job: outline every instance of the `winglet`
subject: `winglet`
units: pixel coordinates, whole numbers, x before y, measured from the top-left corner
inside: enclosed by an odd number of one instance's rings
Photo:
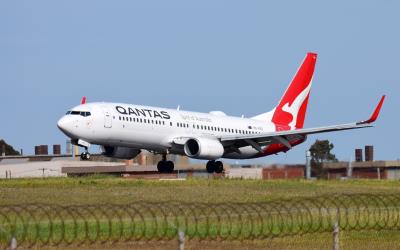
[[[86,98],[84,95],[81,100],[81,104],[85,104],[86,102]]]
[[[379,115],[381,109],[383,105],[385,99],[385,95],[383,95],[379,103],[376,107],[373,113],[369,119],[364,121],[358,122],[357,125],[368,124],[375,122]]]

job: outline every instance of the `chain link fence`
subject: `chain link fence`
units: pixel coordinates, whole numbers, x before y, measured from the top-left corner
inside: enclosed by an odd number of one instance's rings
[[[221,242],[221,246],[228,245],[227,249],[235,249],[235,242],[259,242],[264,248],[277,249],[289,248],[312,249],[312,243],[318,250],[322,244],[325,249],[338,249],[342,247],[353,249],[367,249],[366,241],[376,238],[382,241],[379,248],[387,243],[394,249],[400,242],[400,194],[389,194],[375,195],[366,194],[362,195],[343,195],[301,198],[254,203],[224,203],[138,202],[124,205],[108,204],[66,206],[42,204],[0,205],[0,248],[61,247],[107,245],[123,246],[139,242],[145,242],[156,245],[161,241],[178,241],[180,249],[184,248],[185,242],[194,246],[199,242],[210,242],[199,244],[204,247],[211,242]]]

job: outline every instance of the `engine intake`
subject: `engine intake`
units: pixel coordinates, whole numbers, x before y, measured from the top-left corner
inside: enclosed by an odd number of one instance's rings
[[[223,146],[218,140],[206,138],[193,138],[188,140],[187,140],[184,146],[184,151],[187,156],[192,158],[201,159],[214,160],[222,157],[224,150]]]
[[[125,147],[124,147],[104,146],[102,150],[103,151],[102,153],[104,156],[121,159],[132,159],[135,157],[141,152],[140,149]]]

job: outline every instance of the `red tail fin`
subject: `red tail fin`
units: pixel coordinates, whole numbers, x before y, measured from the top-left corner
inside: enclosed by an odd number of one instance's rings
[[[278,106],[276,107],[272,117],[272,121],[276,126],[277,131],[284,130],[289,130],[299,128],[303,128],[307,107],[312,81],[315,66],[317,57],[317,53],[307,53],[307,54],[302,64],[298,70],[291,83],[283,96],[280,101]]]

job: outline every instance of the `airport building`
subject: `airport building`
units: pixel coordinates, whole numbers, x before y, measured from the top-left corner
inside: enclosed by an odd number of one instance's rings
[[[105,174],[119,176],[129,178],[144,178],[148,179],[169,178],[184,178],[189,176],[200,177],[221,177],[247,179],[297,179],[304,178],[304,165],[271,165],[267,166],[259,165],[230,165],[225,163],[225,172],[221,174],[215,174],[209,175],[206,170],[204,163],[200,162],[198,163],[190,162],[188,157],[172,155],[167,157],[175,163],[175,168],[174,173],[162,174],[157,171],[157,163],[161,160],[161,156],[152,154],[144,151],[132,160],[122,160],[106,157],[99,154],[91,154],[91,161],[81,161],[76,147],[74,148],[67,146],[66,152],[62,155],[61,145],[53,145],[50,152],[48,145],[39,145],[34,147],[35,155],[24,156],[22,155],[0,157],[0,178],[54,177],[77,176],[84,176],[96,174]]]
[[[233,166],[228,170],[226,171],[226,175],[228,178],[251,179],[261,179],[265,180],[276,179],[300,179],[304,178],[305,165],[278,165],[274,164],[274,165],[261,166],[255,165],[257,166],[251,166],[247,165],[241,166],[242,165]]]
[[[400,161],[374,161],[374,147],[368,144],[365,148],[365,158],[363,159],[362,149],[355,149],[355,162],[332,162],[323,164],[323,169],[326,169],[328,179],[355,178],[378,179],[400,180]]]
[[[370,161],[366,162],[348,162],[326,163],[323,164],[323,168],[327,171],[327,175],[328,179],[353,178],[379,179],[400,180],[400,161]]]
[[[0,178],[11,179],[11,178],[48,177],[83,176],[98,174],[105,174],[133,178],[148,178],[152,179],[163,178],[183,178],[187,176],[206,176],[208,175],[204,164],[196,164],[190,163],[187,157],[171,155],[167,158],[175,163],[175,172],[168,174],[160,174],[157,170],[157,162],[161,160],[161,156],[144,151],[132,160],[123,160],[106,157],[100,154],[91,154],[91,161],[81,161],[77,147],[69,147],[72,145],[67,145],[65,154],[62,154],[60,145],[52,145],[52,152],[50,152],[48,145],[40,145],[34,147],[35,155],[6,155],[2,154],[0,157]],[[225,168],[229,168],[228,164]]]

